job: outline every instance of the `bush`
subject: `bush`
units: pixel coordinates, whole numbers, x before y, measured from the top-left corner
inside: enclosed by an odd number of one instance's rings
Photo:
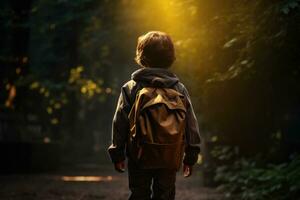
[[[279,164],[263,164],[254,160],[242,158],[237,160],[230,165],[224,165],[217,168],[216,173],[215,180],[220,183],[219,189],[225,192],[228,199],[251,200],[268,200],[272,199],[281,200],[296,200],[300,195],[300,155],[293,155],[288,162]]]

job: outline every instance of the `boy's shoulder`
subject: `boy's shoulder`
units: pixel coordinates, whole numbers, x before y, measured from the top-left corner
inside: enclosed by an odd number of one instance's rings
[[[121,90],[122,93],[130,99],[132,100],[134,97],[139,88],[139,86],[137,82],[133,80],[130,80],[128,81],[122,85]]]
[[[137,85],[137,82],[131,79],[131,80],[128,81],[123,84],[121,88],[126,90],[127,92],[129,90],[130,91],[134,89]]]
[[[180,81],[178,81],[179,88],[180,87],[184,89],[186,89],[185,85]]]
[[[184,84],[180,81],[178,81],[178,82],[175,87],[176,87],[176,90],[183,94],[186,94],[187,92],[187,90]]]

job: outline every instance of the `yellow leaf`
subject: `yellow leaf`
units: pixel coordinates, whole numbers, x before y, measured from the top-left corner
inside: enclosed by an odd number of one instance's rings
[[[28,57],[23,57],[22,60],[23,63],[27,63],[28,61]]]
[[[47,107],[47,112],[48,114],[52,114],[53,112],[53,111],[52,107]]]
[[[61,104],[59,103],[55,103],[54,106],[55,109],[60,109],[61,108]]]
[[[105,92],[108,94],[110,94],[112,91],[112,89],[110,88],[106,88]]]
[[[17,68],[16,69],[16,74],[20,74],[21,72],[21,68],[19,67]]]
[[[59,123],[59,120],[56,118],[52,118],[51,120],[51,124],[55,125]]]
[[[87,92],[87,88],[86,87],[82,87],[81,89],[81,93],[85,94]]]
[[[30,89],[35,89],[39,87],[40,86],[39,82],[35,81],[37,82],[33,82],[30,86]]]
[[[215,136],[211,137],[211,142],[216,142],[218,140],[218,136]]]
[[[49,97],[50,96],[50,92],[48,91],[46,91],[44,95],[45,97]]]

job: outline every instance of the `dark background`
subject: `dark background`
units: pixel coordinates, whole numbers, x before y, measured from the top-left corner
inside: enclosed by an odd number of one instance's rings
[[[56,170],[64,166],[71,167],[79,163],[105,164],[110,162],[106,150],[110,142],[111,121],[120,87],[138,67],[134,62],[136,38],[150,30],[160,30],[169,33],[173,39],[176,49],[176,61],[172,69],[186,85],[190,92],[200,125],[202,140],[202,155],[198,163],[207,185],[223,185],[227,194],[236,194],[245,199],[295,199],[299,193],[300,167],[299,151],[300,135],[300,4],[299,0],[258,0],[254,1],[238,0],[211,1],[182,0],[154,1],[111,0],[1,0],[0,7],[0,138],[1,173],[27,173]],[[258,177],[266,177],[262,181]]]

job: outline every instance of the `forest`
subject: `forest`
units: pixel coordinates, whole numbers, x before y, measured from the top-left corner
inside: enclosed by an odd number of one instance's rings
[[[298,200],[300,193],[300,0],[294,0],[150,0],[21,0],[2,0],[0,4],[0,45],[0,155],[4,159],[1,168],[2,173],[12,171],[51,170],[59,165],[71,165],[75,163],[110,163],[106,151],[111,141],[111,123],[121,86],[130,78],[130,74],[139,67],[134,61],[137,37],[151,30],[159,30],[168,33],[174,41],[176,52],[176,60],[171,70],[175,72],[189,90],[199,123],[202,141],[198,164],[204,185],[217,188],[228,199],[251,200]],[[31,151],[36,150],[40,152],[33,158],[23,151],[29,144]]]

